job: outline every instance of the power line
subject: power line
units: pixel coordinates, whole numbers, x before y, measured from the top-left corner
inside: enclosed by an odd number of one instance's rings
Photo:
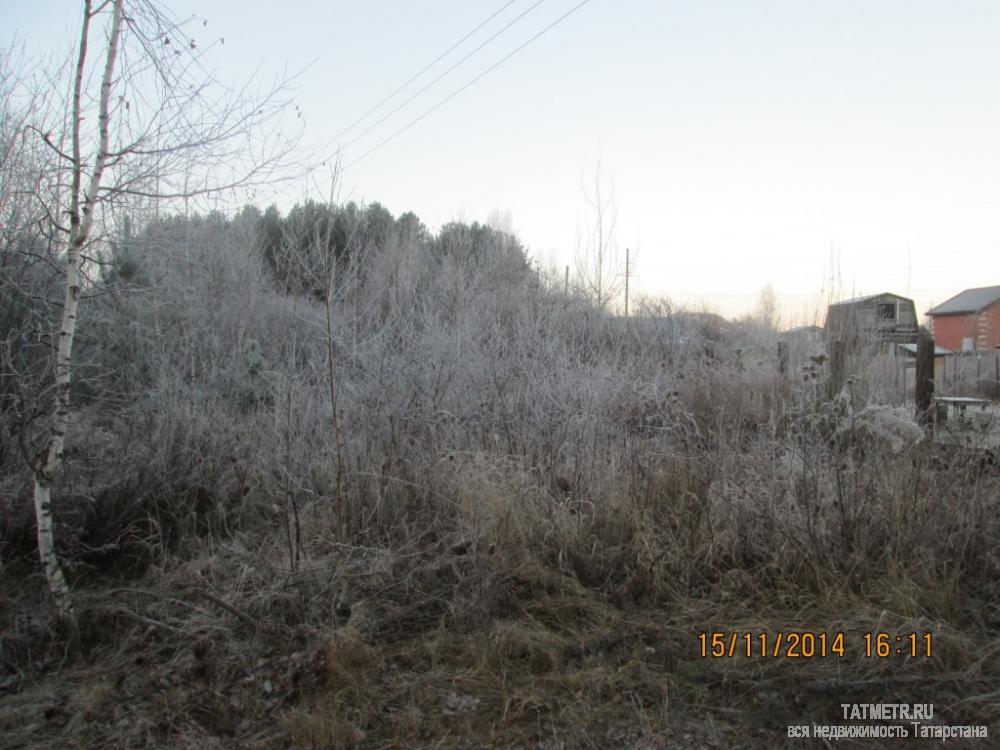
[[[510,0],[502,6],[477,26],[460,39],[417,73],[362,115],[334,137],[335,142],[348,132],[404,89],[486,25],[517,0]]]
[[[475,48],[420,89],[377,121],[371,125],[342,147],[348,148],[426,91],[500,35],[545,1],[546,0],[537,0],[537,1]]]
[[[583,0],[526,41],[471,80],[435,105],[379,143],[345,166],[345,170],[353,166],[388,143],[450,101],[529,45],[589,2],[591,0]]]

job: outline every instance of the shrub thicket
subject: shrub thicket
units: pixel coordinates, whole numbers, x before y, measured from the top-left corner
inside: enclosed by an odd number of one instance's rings
[[[350,627],[330,642],[325,668],[365,671],[355,693],[339,693],[336,711],[320,702],[288,716],[290,734],[316,746],[352,746],[356,726],[374,721],[371,672],[384,672],[392,639],[423,637],[419,659],[476,674],[554,674],[575,664],[569,696],[626,686],[645,707],[646,678],[629,677],[634,653],[616,673],[603,674],[581,644],[611,638],[615,627],[649,629],[615,619],[636,608],[674,612],[674,626],[785,620],[849,627],[923,628],[952,639],[951,662],[914,667],[930,681],[937,670],[996,675],[995,657],[979,659],[972,644],[989,636],[1000,532],[1000,477],[986,455],[934,446],[900,405],[881,403],[877,371],[858,360],[847,388],[834,400],[826,398],[824,358],[807,345],[792,349],[788,374],[778,373],[773,333],[646,300],[628,320],[612,315],[532,266],[516,237],[482,225],[450,224],[433,237],[411,213],[395,219],[379,206],[333,209],[312,204],[281,215],[276,211],[165,219],[143,228],[115,247],[82,313],[70,449],[57,496],[58,544],[77,587],[107,575],[139,577],[176,593],[142,617],[169,636],[187,616],[169,609],[179,590],[225,588],[265,633],[335,623]],[[31,399],[7,380],[2,391],[0,552],[5,561],[34,559],[29,477],[17,450]],[[862,680],[886,675],[881,663],[856,660],[850,670]],[[747,673],[704,663],[738,687]],[[439,640],[433,628],[446,625],[458,640]],[[9,320],[31,317],[5,302]],[[341,444],[331,424],[335,396]],[[835,676],[820,665],[816,684]],[[404,667],[415,654],[392,652]],[[486,649],[471,662],[464,647]],[[8,622],[7,643],[20,642]]]

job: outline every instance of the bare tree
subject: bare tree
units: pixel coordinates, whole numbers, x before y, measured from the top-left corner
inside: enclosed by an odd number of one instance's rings
[[[297,136],[282,137],[279,123],[286,108],[287,81],[263,89],[261,94],[250,84],[237,90],[220,85],[206,68],[204,52],[188,30],[154,0],[85,0],[69,98],[62,107],[29,112],[23,129],[29,149],[43,143],[47,158],[38,170],[42,177],[27,194],[29,210],[36,219],[36,229],[55,250],[65,281],[55,344],[51,347],[53,387],[44,392],[41,425],[25,438],[25,452],[34,476],[34,498],[39,552],[51,590],[62,608],[69,609],[69,589],[55,551],[53,536],[52,486],[64,464],[64,446],[69,425],[73,347],[80,299],[92,285],[87,276],[88,266],[99,261],[115,212],[138,210],[139,206],[197,200],[280,179],[289,165]],[[53,89],[59,90],[58,75],[53,75]]]
[[[588,208],[581,237],[578,229],[576,256],[577,282],[581,290],[590,297],[599,309],[604,310],[621,294],[625,278],[617,241],[617,212],[613,185],[608,189],[602,184],[601,165],[599,160],[594,171],[592,189],[588,190],[587,186],[581,181],[581,188]]]
[[[769,332],[776,331],[779,325],[780,312],[776,294],[771,284],[769,282],[761,289],[756,307],[753,314],[754,320],[765,330]]]

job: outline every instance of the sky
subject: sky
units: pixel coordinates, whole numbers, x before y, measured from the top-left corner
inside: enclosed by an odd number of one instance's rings
[[[888,291],[914,298],[920,312],[967,288],[1000,283],[1000,4],[994,0],[801,2],[797,0],[588,0],[544,0],[296,1],[246,4],[245,0],[168,0],[175,15],[208,20],[194,25],[201,44],[224,38],[210,50],[218,77],[238,83],[259,68],[265,76],[299,70],[294,99],[304,116],[306,141],[323,149],[342,148],[341,198],[381,203],[396,215],[413,210],[432,230],[451,220],[484,221],[505,217],[539,264],[559,268],[575,263],[589,213],[584,188],[593,193],[598,163],[604,197],[614,195],[618,247],[632,250],[632,290],[735,317],[753,309],[765,285],[773,287],[785,325],[821,321],[829,299]],[[39,54],[73,45],[82,3],[71,0],[0,0],[5,33]],[[492,15],[493,19],[360,124],[348,127]],[[415,124],[409,125],[554,22],[554,26]],[[526,14],[422,93],[425,86],[526,10]],[[305,182],[275,198],[285,206],[309,192]],[[413,95],[413,100],[379,124],[375,123]]]

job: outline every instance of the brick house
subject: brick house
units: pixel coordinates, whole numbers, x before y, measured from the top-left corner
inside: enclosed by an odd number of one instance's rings
[[[952,351],[962,351],[971,348],[979,350],[1000,348],[1000,285],[966,290],[928,311],[927,315],[931,318],[931,329],[937,344]]]

